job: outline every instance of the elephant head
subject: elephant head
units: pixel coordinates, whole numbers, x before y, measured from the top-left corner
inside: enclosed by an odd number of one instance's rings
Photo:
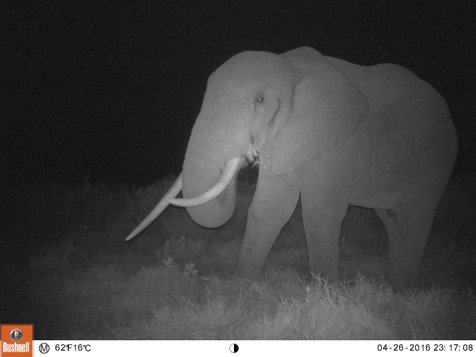
[[[294,88],[300,79],[299,74],[281,57],[266,52],[244,52],[233,57],[214,72],[209,79],[202,107],[192,131],[184,161],[182,174],[183,180],[182,187],[183,197],[196,197],[213,187],[223,173],[227,163],[235,159],[233,168],[243,162],[245,158],[256,160],[266,144],[271,142],[291,112],[293,103]],[[224,190],[214,199],[195,207],[187,207],[188,212],[194,221],[205,227],[216,227],[225,223],[231,216],[235,206],[236,186],[234,182],[221,186]],[[229,178],[235,180],[230,173]]]
[[[246,160],[255,161],[260,159],[260,152],[264,151],[273,141],[293,109],[295,86],[301,81],[301,75],[283,58],[275,54],[264,52],[243,52],[233,57],[221,66],[209,77],[202,107],[192,131],[185,156],[182,173],[172,188],[146,219],[128,236],[127,240],[131,239],[146,227],[171,203],[187,207],[187,211],[195,222],[205,227],[217,227],[225,223],[233,214],[236,200],[236,171]],[[172,199],[181,189],[184,199]]]
[[[385,225],[389,238],[389,260],[391,280],[403,285],[414,276],[420,262],[437,205],[452,169],[456,153],[456,137],[446,104],[436,90],[402,67],[386,64],[365,67],[322,55],[311,48],[303,47],[278,55],[266,52],[244,52],[236,55],[222,65],[209,77],[203,103],[190,137],[181,174],[172,187],[152,211],[125,240],[130,240],[148,226],[170,203],[185,207],[193,220],[204,227],[219,227],[230,218],[235,208],[237,170],[247,161],[259,162],[259,176],[254,198],[248,213],[247,226],[239,258],[239,272],[250,279],[260,275],[266,257],[278,234],[291,215],[300,196],[311,271],[334,279],[338,278],[339,232],[348,205],[358,205],[374,209]],[[184,198],[175,198],[181,190]]]

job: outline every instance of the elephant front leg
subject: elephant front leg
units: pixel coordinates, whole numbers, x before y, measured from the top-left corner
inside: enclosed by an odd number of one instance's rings
[[[309,256],[309,267],[311,273],[327,278],[331,281],[336,281],[339,277],[339,240],[341,225],[346,213],[348,205],[348,196],[345,189],[337,190],[327,187],[320,189],[316,186],[303,191],[301,195],[303,222],[308,250]]]
[[[266,258],[270,250],[281,230],[292,214],[296,206],[299,196],[299,189],[286,183],[276,176],[264,169],[260,168],[259,176],[254,198],[249,210],[248,215],[247,225],[239,257],[238,272],[241,276],[251,280],[257,279],[260,275],[263,269]]]

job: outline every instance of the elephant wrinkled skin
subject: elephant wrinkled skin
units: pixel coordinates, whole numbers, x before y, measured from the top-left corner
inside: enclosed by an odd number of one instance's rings
[[[190,198],[201,195],[215,184],[227,162],[235,158],[248,159],[259,162],[259,176],[253,201],[249,209],[246,229],[239,257],[238,273],[253,280],[261,274],[265,260],[280,231],[292,214],[300,197],[311,272],[323,274],[333,280],[338,279],[339,241],[340,228],[349,204],[373,208],[386,227],[389,241],[388,276],[396,288],[406,286],[416,278],[436,209],[451,174],[457,152],[457,139],[446,102],[435,89],[405,68],[390,63],[365,67],[323,55],[311,48],[301,47],[279,55],[266,52],[245,52],[237,54],[217,69],[209,78],[203,104],[191,134],[180,178],[183,197]],[[217,227],[225,223],[234,212],[236,197],[236,174],[231,170],[231,180],[220,194],[207,202],[187,209],[193,220],[204,227]],[[148,225],[167,206],[177,191],[160,201],[161,208],[127,238],[132,238]]]

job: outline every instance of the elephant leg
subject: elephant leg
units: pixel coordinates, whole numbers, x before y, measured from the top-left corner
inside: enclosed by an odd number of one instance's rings
[[[398,289],[406,287],[414,283],[418,276],[419,266],[423,256],[435,213],[438,205],[438,200],[432,199],[427,199],[415,194],[415,198],[410,200],[391,210],[385,209],[375,209],[376,213],[386,227],[388,238],[388,276],[394,288]]]
[[[268,169],[260,168],[258,181],[253,201],[248,212],[247,225],[240,253],[238,267],[238,273],[246,278],[253,280],[259,277],[262,271],[267,256],[270,250],[281,230],[292,214],[299,198],[299,189],[285,182],[280,178],[268,172]]]
[[[346,213],[348,205],[348,198],[347,191],[343,186],[341,190],[337,187],[325,187],[321,188],[317,187],[312,187],[302,191],[301,198],[303,221],[305,233],[309,256],[309,267],[312,274],[319,274],[323,277],[329,278],[330,281],[336,281],[339,277],[339,240],[341,225]]]

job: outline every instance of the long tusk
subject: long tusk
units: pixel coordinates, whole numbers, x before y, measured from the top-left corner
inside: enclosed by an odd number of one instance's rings
[[[239,157],[235,157],[227,162],[221,176],[215,185],[211,189],[200,195],[192,198],[181,199],[171,198],[167,199],[168,202],[172,204],[177,206],[188,207],[197,206],[208,202],[218,196],[228,185],[230,183],[238,168],[240,159]]]
[[[135,237],[151,224],[169,205],[168,198],[176,197],[182,188],[182,174],[180,174],[172,186],[159,202],[140,224],[129,234],[125,240],[128,241]]]

